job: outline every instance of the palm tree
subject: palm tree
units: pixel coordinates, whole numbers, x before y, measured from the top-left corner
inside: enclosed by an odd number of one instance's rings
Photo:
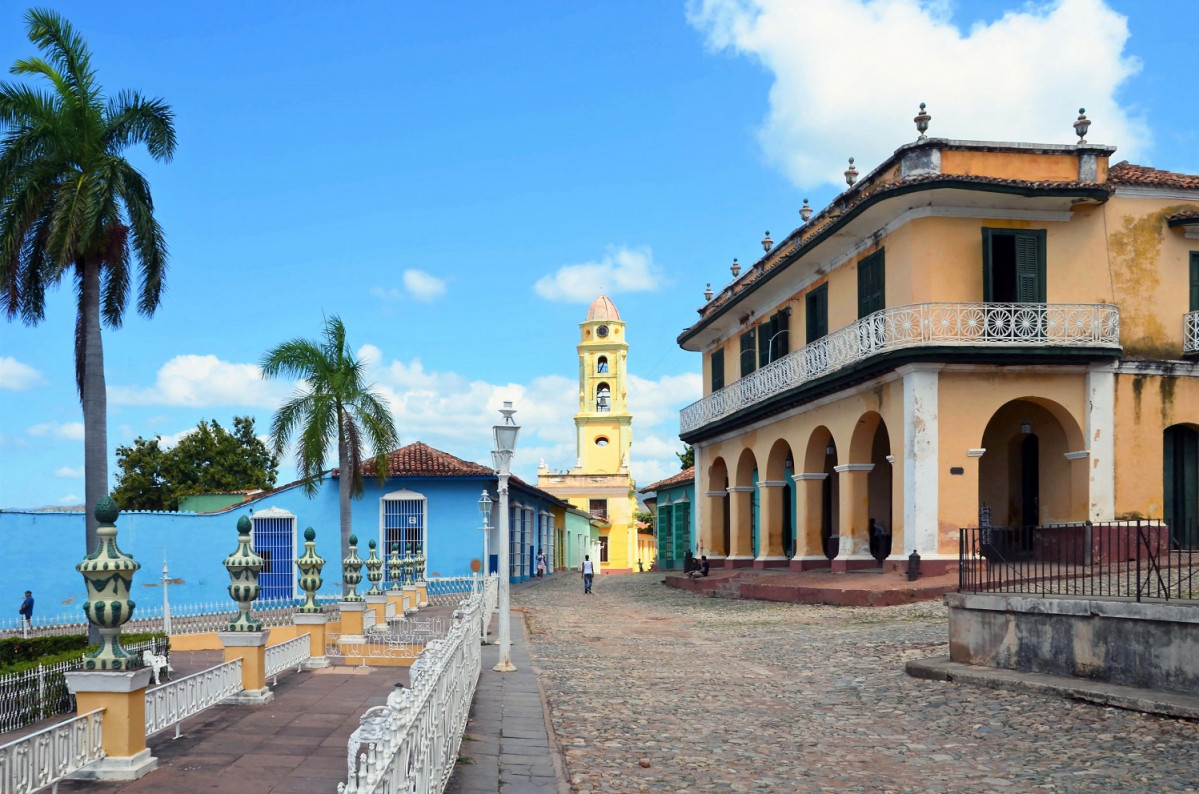
[[[0,83],[0,130],[4,135],[0,157],[0,305],[8,316],[34,326],[44,318],[46,288],[58,285],[68,271],[73,273],[76,291],[75,370],[84,419],[86,550],[95,548],[97,522],[90,510],[109,489],[106,398],[100,323],[119,328],[131,289],[131,255],[139,264],[138,312],[150,317],[161,302],[166,266],[166,243],[155,215],[148,182],[122,155],[127,148],[143,144],[155,161],[169,162],[177,145],[171,107],[160,99],[148,99],[131,90],[108,99],[96,79],[86,42],[63,17],[51,11],[35,9],[25,13],[29,39],[44,55],[17,60],[10,72],[44,78],[48,91],[17,83]]]
[[[368,445],[374,452],[373,467],[381,484],[387,477],[386,453],[399,444],[392,414],[383,399],[372,391],[373,385],[364,382],[364,366],[347,347],[345,327],[339,317],[333,316],[325,321],[323,341],[292,339],[270,350],[263,356],[260,366],[264,379],[282,375],[302,380],[294,396],[279,409],[271,422],[273,452],[281,457],[293,434],[297,436],[296,456],[305,491],[310,498],[317,493],[331,445],[336,443],[339,487],[339,508],[342,559],[348,556],[351,531],[350,499],[362,496],[364,447]]]

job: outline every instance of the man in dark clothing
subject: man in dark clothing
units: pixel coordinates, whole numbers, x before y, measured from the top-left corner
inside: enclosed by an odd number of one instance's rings
[[[23,628],[28,629],[32,629],[32,624],[31,620],[33,612],[34,602],[31,591],[27,590],[19,611]]]

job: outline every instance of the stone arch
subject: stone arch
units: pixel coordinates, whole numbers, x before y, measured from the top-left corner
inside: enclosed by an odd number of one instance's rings
[[[782,567],[795,553],[795,483],[793,477],[795,470],[794,456],[790,444],[784,439],[777,439],[768,452],[764,478],[760,478],[758,482],[760,545],[755,567]]]
[[[851,454],[848,463],[856,464],[852,469],[841,472],[842,487],[851,486],[851,515],[845,516],[849,521],[843,521],[840,534],[842,553],[851,549],[861,558],[867,552],[872,559],[881,560],[891,555],[893,520],[893,476],[892,455],[889,432],[885,422],[877,411],[867,411],[859,419],[855,426],[850,445]]]
[[[730,507],[730,532],[731,538],[730,553],[727,559],[732,566],[752,565],[755,558],[756,522],[757,517],[755,507],[758,473],[757,460],[751,448],[744,448],[738,458],[729,497]]]
[[[708,470],[707,487],[705,498],[704,522],[706,526],[705,541],[700,551],[701,554],[707,553],[714,557],[724,557],[729,554],[730,544],[729,495],[727,490],[730,484],[727,465],[723,457],[716,457]]]
[[[795,473],[797,510],[797,553],[791,567],[798,569],[828,567],[829,561],[837,555],[837,530],[839,519],[839,488],[834,468],[838,463],[837,448],[832,432],[822,424],[811,431],[805,448],[802,470]]]

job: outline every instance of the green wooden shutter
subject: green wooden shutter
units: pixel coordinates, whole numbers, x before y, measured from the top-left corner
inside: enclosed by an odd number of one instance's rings
[[[769,363],[772,359],[770,355],[771,345],[771,341],[773,337],[773,317],[772,319],[759,325],[757,329],[758,338],[757,342],[758,352],[758,366],[761,367]]]
[[[988,228],[982,228],[983,248],[982,252],[983,274],[983,302],[993,302],[992,248],[992,230]]]
[[[675,520],[673,533],[674,545],[674,559],[682,560],[690,546],[690,502],[682,502],[674,505],[673,511]]]
[[[884,251],[881,250],[859,262],[858,273],[859,319],[885,307]]]
[[[1189,311],[1199,311],[1199,251],[1192,251],[1190,254],[1190,305]]]
[[[711,374],[710,372],[711,393],[724,387],[724,351],[722,349],[712,352],[710,359]]]
[[[771,319],[771,336],[770,355],[772,362],[788,354],[789,350],[789,317],[790,313],[787,308],[776,313]]]
[[[744,377],[753,372],[756,368],[756,361],[757,353],[755,341],[755,331],[751,329],[740,336],[740,377]]]
[[[1015,236],[1016,272],[1016,287],[1017,301],[1023,303],[1034,303],[1045,302],[1043,281],[1041,277],[1040,260],[1041,243],[1036,235],[1020,233]]]
[[[810,344],[826,335],[828,331],[828,298],[827,283],[808,294],[805,299],[806,307],[806,343]]]

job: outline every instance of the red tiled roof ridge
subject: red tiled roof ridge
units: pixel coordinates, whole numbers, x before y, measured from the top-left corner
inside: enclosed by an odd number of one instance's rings
[[[464,460],[444,451],[436,449],[419,440],[385,454],[387,476],[421,475],[426,476],[460,476],[467,475],[488,476],[494,473],[490,467]],[[375,476],[376,472],[374,458],[363,460],[360,466],[363,476]],[[335,468],[331,473],[336,477],[339,471]]]
[[[1188,174],[1163,170],[1131,163],[1125,160],[1114,165],[1109,168],[1109,181],[1115,184],[1168,188],[1189,189],[1199,190],[1199,175]]]
[[[659,490],[663,488],[686,482],[693,481],[695,473],[695,467],[691,466],[668,478],[659,481],[639,490],[640,493]]]

